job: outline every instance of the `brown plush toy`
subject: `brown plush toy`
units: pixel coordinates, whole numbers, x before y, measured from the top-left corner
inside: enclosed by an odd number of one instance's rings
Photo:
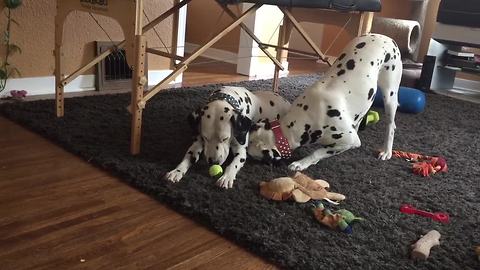
[[[328,192],[326,189],[330,187],[328,183],[324,180],[315,180],[297,171],[293,177],[283,177],[274,179],[268,182],[260,182],[260,194],[269,199],[280,201],[287,200],[291,198],[297,202],[303,203],[308,201],[311,199],[317,200],[328,199],[334,201],[338,201],[345,200],[345,196],[338,193]]]

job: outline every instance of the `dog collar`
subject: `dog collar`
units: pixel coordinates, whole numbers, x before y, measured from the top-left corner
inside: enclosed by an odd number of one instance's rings
[[[273,120],[275,121],[270,122],[272,131],[273,131],[275,137],[275,141],[277,149],[280,151],[281,158],[287,159],[291,157],[291,150],[288,141],[283,134],[282,130],[281,129],[280,124],[278,120]]]
[[[237,99],[236,100],[233,96],[220,92],[214,92],[209,98],[208,102],[211,102],[217,100],[223,100],[227,102],[232,106],[235,111],[240,112],[241,112],[240,105]]]

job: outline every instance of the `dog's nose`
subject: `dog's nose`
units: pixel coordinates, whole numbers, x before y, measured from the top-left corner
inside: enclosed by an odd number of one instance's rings
[[[214,165],[215,162],[214,162],[213,158],[208,158],[208,161],[209,165]]]

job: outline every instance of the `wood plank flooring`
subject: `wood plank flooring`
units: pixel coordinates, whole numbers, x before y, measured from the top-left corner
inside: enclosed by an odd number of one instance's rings
[[[166,207],[108,174],[35,134],[0,116],[0,269],[193,269],[276,269],[276,267]],[[185,86],[248,79],[234,73],[233,65],[217,63],[209,67],[196,66],[184,75]],[[294,74],[316,72],[322,66],[311,61],[293,61],[290,67]]]

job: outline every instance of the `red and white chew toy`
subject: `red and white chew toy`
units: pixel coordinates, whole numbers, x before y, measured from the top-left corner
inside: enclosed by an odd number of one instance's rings
[[[428,217],[436,221],[438,221],[444,223],[448,223],[449,221],[449,215],[446,213],[441,212],[437,212],[433,213],[417,209],[411,205],[407,204],[403,204],[400,208],[400,211],[403,213],[410,214],[414,214],[426,217]]]

